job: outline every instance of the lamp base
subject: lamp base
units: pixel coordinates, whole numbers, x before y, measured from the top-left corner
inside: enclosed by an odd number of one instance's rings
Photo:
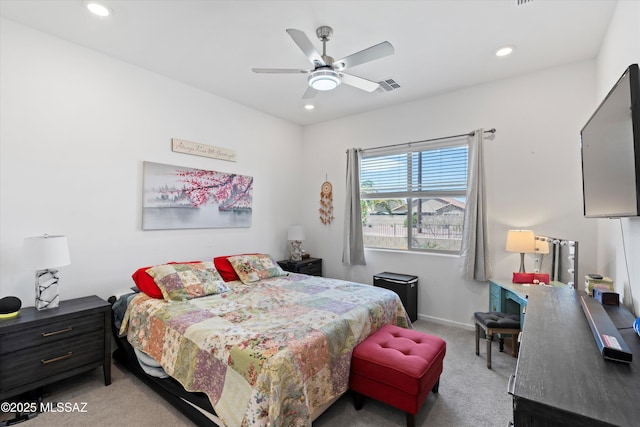
[[[524,258],[525,254],[524,253],[520,253],[521,258],[520,267],[519,273],[525,273],[526,271],[525,272]]]
[[[59,307],[58,279],[59,281],[57,274],[59,270],[48,269],[36,271],[35,282],[36,291],[35,300],[35,306],[38,311],[42,310]]]
[[[291,256],[290,260],[293,261],[301,261],[302,259],[301,241],[293,240],[291,242]]]

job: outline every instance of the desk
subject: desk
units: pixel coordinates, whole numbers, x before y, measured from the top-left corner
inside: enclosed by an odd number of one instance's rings
[[[522,326],[524,323],[525,308],[530,294],[542,294],[547,290],[551,288],[565,288],[568,286],[560,282],[552,282],[550,286],[514,284],[510,279],[490,279],[489,311],[509,313],[520,315],[520,322]]]
[[[640,340],[630,328],[619,330],[633,354],[633,362],[629,364],[606,360],[601,356],[579,301],[580,292],[567,288],[530,286],[527,292],[527,321],[524,323],[515,375],[510,379],[509,390],[513,397],[514,423],[516,427],[543,426],[548,427],[617,426],[626,427],[637,426],[640,415]]]

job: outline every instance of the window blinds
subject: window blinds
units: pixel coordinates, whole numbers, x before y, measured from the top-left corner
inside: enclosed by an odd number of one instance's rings
[[[361,198],[423,197],[465,194],[467,183],[468,155],[468,144],[457,142],[457,145],[427,149],[413,150],[409,146],[402,152],[391,153],[380,155],[369,155],[361,160]]]

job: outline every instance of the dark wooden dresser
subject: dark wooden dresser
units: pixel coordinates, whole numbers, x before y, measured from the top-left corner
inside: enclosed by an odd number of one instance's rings
[[[59,307],[53,309],[38,311],[33,307],[22,308],[16,318],[0,320],[0,399],[5,399],[103,365],[105,386],[111,384],[111,338],[110,305],[96,296],[60,301]]]
[[[529,297],[515,376],[510,381],[509,390],[513,397],[514,423],[516,427],[544,426],[549,427],[617,426],[624,427],[638,426],[640,421],[640,339],[630,326],[633,316],[628,315],[622,323],[617,313],[608,314],[619,330],[622,337],[633,353],[633,361],[629,364],[604,359],[601,355],[580,303],[581,292],[571,289],[547,288],[540,292],[532,287]]]

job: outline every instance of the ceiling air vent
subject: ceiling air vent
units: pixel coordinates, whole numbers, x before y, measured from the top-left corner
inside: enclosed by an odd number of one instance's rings
[[[383,90],[388,92],[389,91],[395,90],[400,88],[400,86],[395,80],[391,79],[388,79],[378,82]]]
[[[534,0],[516,0],[518,6],[523,5],[527,3],[529,3],[533,1]]]

